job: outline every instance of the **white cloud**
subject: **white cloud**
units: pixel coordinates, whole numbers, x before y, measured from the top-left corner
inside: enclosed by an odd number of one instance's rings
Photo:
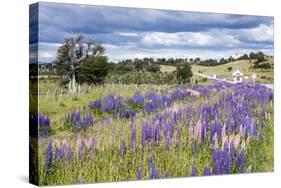
[[[242,29],[243,34],[249,36],[249,39],[252,40],[261,42],[266,41],[272,42],[273,40],[273,36],[274,34],[273,29],[273,25],[267,25],[261,24],[260,26],[255,28],[249,29]]]
[[[181,32],[173,33],[155,32],[151,32],[153,33],[148,33],[144,34],[142,41],[143,44],[152,46],[155,45],[162,45],[167,46],[169,47],[174,45],[187,46],[200,46],[198,47],[206,46],[210,47],[213,46],[217,47],[216,46],[220,45],[220,47],[231,47],[239,44],[239,40],[237,39],[233,36],[229,35],[226,33],[219,34],[216,32]]]
[[[52,43],[40,42],[38,45],[38,60],[42,62],[46,62],[53,61],[56,57],[57,51],[60,45],[61,47],[61,44],[59,43]]]
[[[123,32],[116,32],[115,34],[122,36],[131,37],[138,36],[138,34],[137,33]]]

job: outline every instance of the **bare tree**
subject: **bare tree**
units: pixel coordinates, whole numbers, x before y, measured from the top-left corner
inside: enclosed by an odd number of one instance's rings
[[[74,35],[72,36],[66,37],[62,46],[58,49],[56,62],[55,62],[60,73],[64,75],[67,75],[69,79],[69,92],[75,95],[78,91],[77,76],[77,71],[78,69],[81,65],[81,61],[86,58],[92,56],[102,56],[105,52],[105,51],[104,47],[90,40],[85,40],[83,36],[79,35]]]

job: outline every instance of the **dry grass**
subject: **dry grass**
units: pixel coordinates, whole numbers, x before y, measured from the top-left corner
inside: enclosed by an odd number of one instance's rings
[[[172,72],[176,70],[176,67],[174,66],[165,65],[161,65],[160,67],[160,71],[163,72],[168,72],[168,73]]]

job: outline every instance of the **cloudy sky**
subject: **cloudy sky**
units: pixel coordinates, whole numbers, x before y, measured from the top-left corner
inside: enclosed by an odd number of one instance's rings
[[[102,44],[106,49],[106,54],[110,60],[116,62],[123,59],[130,58],[137,58],[150,57],[154,58],[163,57],[191,58],[195,57],[208,58],[219,58],[237,54],[247,53],[251,51],[262,51],[268,54],[273,54],[273,18],[261,16],[250,16],[193,12],[146,9],[125,8],[98,6],[75,5],[48,3],[40,3],[39,8],[39,38],[31,37],[30,42],[31,50],[38,47],[39,51],[39,61],[50,62],[55,59],[58,47],[62,44],[64,37],[74,34],[81,34],[88,38],[96,41]],[[31,28],[36,28],[37,23],[32,21],[32,14],[36,15],[36,11],[31,11]]]

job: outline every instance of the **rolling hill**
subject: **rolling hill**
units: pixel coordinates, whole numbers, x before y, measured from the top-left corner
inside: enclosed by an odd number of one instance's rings
[[[192,65],[192,70],[193,72],[205,74],[211,76],[215,74],[218,78],[224,78],[228,80],[232,80],[232,72],[238,69],[244,74],[244,80],[251,80],[251,75],[256,72],[257,78],[257,82],[268,83],[273,83],[273,79],[274,75],[273,68],[269,69],[261,70],[263,69],[255,69],[251,68],[253,65],[254,60],[239,60],[233,62],[221,65],[215,66],[210,66]],[[273,61],[270,57],[265,63],[269,63],[273,65]]]

